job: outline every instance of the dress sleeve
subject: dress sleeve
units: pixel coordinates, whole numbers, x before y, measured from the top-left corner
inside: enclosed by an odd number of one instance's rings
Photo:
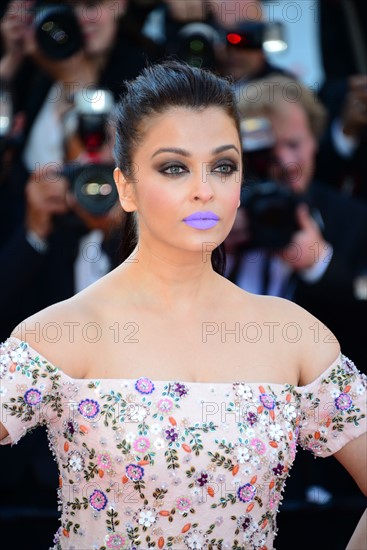
[[[60,370],[50,364],[25,342],[11,337],[0,345],[0,401],[1,421],[9,435],[0,441],[1,445],[17,443],[28,431],[41,424],[45,424],[57,416],[61,416],[61,406],[58,391],[60,375]]]
[[[367,431],[366,407],[367,393],[367,376],[359,371],[352,361],[341,354],[335,362],[313,382],[301,388],[301,411],[302,411],[298,441],[302,447],[310,451],[316,456],[326,457],[335,453],[350,441],[358,437]]]

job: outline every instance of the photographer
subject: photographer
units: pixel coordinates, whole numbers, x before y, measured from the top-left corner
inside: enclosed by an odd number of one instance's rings
[[[362,287],[367,271],[367,210],[364,204],[346,197],[313,179],[318,140],[323,130],[325,118],[325,110],[308,88],[298,82],[290,80],[281,75],[273,75],[263,80],[254,81],[258,99],[251,101],[243,94],[238,105],[242,117],[265,117],[271,124],[274,142],[260,177],[266,176],[268,181],[277,183],[284,207],[283,211],[269,215],[269,227],[262,227],[261,239],[266,234],[269,242],[262,242],[259,238],[259,228],[249,223],[249,218],[256,221],[257,215],[252,214],[243,203],[241,215],[245,217],[247,236],[229,276],[233,278],[243,287],[259,293],[283,295],[310,310],[335,331],[339,333],[347,352],[357,354],[362,367],[367,373],[367,359],[363,341],[364,330],[358,320],[358,315],[367,315],[367,297]],[[248,196],[251,189],[251,178],[246,179],[246,158],[245,154],[245,182],[244,197]],[[258,197],[258,206],[265,203],[266,195]],[[281,242],[275,243],[280,230]],[[261,248],[259,255],[254,249]],[[267,287],[261,286],[265,279]],[[243,144],[246,150],[246,136]],[[252,210],[255,202],[252,198]]]

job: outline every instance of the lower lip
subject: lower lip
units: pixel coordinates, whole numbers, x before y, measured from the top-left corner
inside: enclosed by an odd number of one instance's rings
[[[184,224],[185,223],[191,227],[196,228],[194,229],[204,230],[212,228],[218,223],[218,220],[210,219],[195,219],[191,220],[184,220]]]

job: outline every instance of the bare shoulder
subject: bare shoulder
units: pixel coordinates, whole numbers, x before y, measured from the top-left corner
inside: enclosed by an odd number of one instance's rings
[[[337,338],[324,323],[302,307],[289,300],[283,298],[251,294],[233,285],[234,288],[228,286],[228,296],[236,317],[259,327],[259,333],[267,336],[264,341],[265,346],[271,339],[271,353],[283,358],[290,365],[297,367],[299,384],[304,385],[314,380],[336,360],[340,353],[340,347]]]
[[[83,378],[84,360],[86,353],[86,342],[93,339],[100,326],[98,316],[94,307],[89,305],[88,300],[81,294],[64,301],[57,303],[42,310],[22,321],[13,331],[11,335],[27,343],[53,365],[60,368],[69,375],[76,378]]]
[[[305,385],[313,381],[336,360],[340,353],[340,346],[336,337],[324,323],[302,307],[287,299],[276,297],[259,296],[255,298],[259,304],[262,302],[264,310],[264,317],[278,318],[283,338],[288,343],[295,346],[297,359],[299,364],[299,385]]]

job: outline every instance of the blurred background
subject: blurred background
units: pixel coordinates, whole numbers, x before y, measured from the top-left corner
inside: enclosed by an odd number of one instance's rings
[[[122,81],[136,77],[142,68],[170,56],[231,78],[237,95],[241,119],[245,173],[242,202],[234,227],[225,244],[228,256],[226,276],[241,287],[259,293],[284,296],[305,306],[336,333],[344,351],[367,374],[366,328],[367,292],[367,6],[364,0],[233,1],[219,0],[79,0],[65,2],[13,0],[0,3],[0,266],[0,340],[4,340],[21,320],[46,306],[69,297],[101,277],[120,263],[124,221],[113,180],[113,133],[107,121],[123,89]],[[308,453],[299,451],[279,514],[278,550],[344,548],[367,502],[334,458],[316,460]],[[50,547],[58,525],[56,490],[58,482],[57,469],[43,428],[38,429],[14,448],[0,447],[0,510],[3,548],[42,550]],[[302,264],[286,255],[290,243],[302,233],[318,246],[317,257]]]

